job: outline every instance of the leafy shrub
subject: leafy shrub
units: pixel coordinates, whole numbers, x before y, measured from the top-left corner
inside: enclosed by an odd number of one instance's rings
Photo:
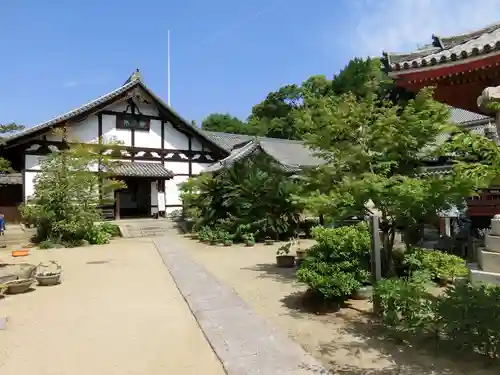
[[[500,286],[494,285],[482,285],[476,286],[464,283],[446,289],[443,295],[436,297],[429,294],[427,290],[427,284],[430,279],[430,274],[422,271],[417,271],[408,279],[386,279],[378,282],[374,289],[374,297],[380,302],[382,319],[387,327],[397,333],[408,333],[414,335],[432,335],[435,339],[444,340],[447,344],[460,349],[466,349],[493,358],[500,358]]]
[[[500,355],[500,286],[494,285],[487,286],[485,285],[475,286],[468,284],[460,284],[452,288],[448,288],[438,304],[438,313],[440,318],[441,328],[446,338],[454,345],[461,349],[466,348],[493,358],[498,358]]]
[[[101,224],[100,223],[100,228],[106,233],[110,235],[112,237],[117,237],[121,236],[121,232],[120,231],[119,226],[116,225],[111,223],[105,222]]]
[[[430,250],[414,248],[409,250],[405,255],[404,259],[404,263],[409,267],[411,272],[419,270],[425,270],[429,272],[433,279],[452,279],[459,277],[465,276],[469,273],[464,260],[457,256],[437,250]]]
[[[306,258],[297,272],[298,280],[307,284],[311,290],[321,295],[326,299],[342,299],[348,296],[361,286],[369,282],[370,258],[371,236],[365,223],[361,223],[355,226],[342,227],[333,229],[318,227],[313,229],[313,237],[318,242],[308,250]]]
[[[56,153],[50,153],[42,161],[40,171],[34,179],[34,193],[29,202],[21,207],[21,212],[26,221],[36,225],[37,233],[34,240],[38,242],[48,241],[71,246],[76,246],[87,241],[91,243],[105,243],[108,236],[101,228],[97,228],[95,222],[101,220],[100,204],[107,204],[105,197],[111,196],[113,191],[124,186],[124,184],[111,178],[110,173],[115,162],[98,152],[99,146],[105,149],[114,148],[109,144],[89,145],[74,145],[70,148]],[[98,162],[102,167],[98,174],[92,169]]]
[[[430,332],[435,332],[435,304],[427,292],[427,284],[430,280],[430,275],[425,272],[419,272],[417,271],[408,279],[391,278],[382,280],[377,283],[374,289],[374,298],[377,298],[380,305],[383,322],[389,327],[399,332],[420,333],[426,334]]]
[[[45,241],[41,241],[38,245],[39,249],[51,249],[57,247],[57,244],[56,244],[49,240],[43,240]]]
[[[106,227],[102,225],[98,225],[94,224],[85,234],[83,240],[89,241],[87,242],[92,245],[97,244],[105,244],[109,243],[112,236],[109,232],[111,227]],[[76,243],[81,243],[80,239],[79,242]],[[81,246],[83,245],[78,245]]]
[[[300,215],[304,206],[291,198],[298,192],[298,183],[280,170],[264,155],[258,155],[250,160],[241,161],[229,169],[212,174],[203,174],[195,178],[191,178],[181,186],[181,196],[185,210],[196,210],[198,219],[194,229],[199,229],[205,226],[235,234],[235,240],[242,240],[244,234],[251,233],[259,239],[263,239],[268,236],[274,239],[294,237],[300,222]]]

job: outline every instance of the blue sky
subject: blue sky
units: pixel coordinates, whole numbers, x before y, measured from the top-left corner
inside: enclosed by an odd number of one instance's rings
[[[0,0],[0,123],[15,122],[29,126],[45,121],[106,93],[122,84],[134,68],[140,68],[146,84],[166,100],[167,88],[167,29],[171,30],[172,52],[172,107],[186,118],[198,121],[212,112],[227,112],[242,118],[271,91],[287,83],[299,83],[315,73],[330,77],[341,69],[353,56],[380,55],[382,50],[399,51],[412,50],[417,44],[429,42],[432,33],[448,35],[487,25],[500,19],[500,0],[482,0],[481,4],[468,0],[316,0],[309,2],[294,0],[259,0],[245,1],[223,0],[150,0],[141,2],[128,0],[45,1],[35,0]]]

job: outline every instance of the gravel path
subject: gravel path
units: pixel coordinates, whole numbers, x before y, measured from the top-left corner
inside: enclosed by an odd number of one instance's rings
[[[240,245],[229,247],[207,246],[177,235],[175,242],[189,253],[193,259],[201,264],[215,276],[229,285],[260,315],[287,334],[321,362],[332,374],[349,375],[435,375],[499,375],[500,369],[486,368],[484,363],[463,358],[459,355],[454,358],[445,358],[392,343],[376,334],[369,320],[370,303],[363,301],[351,301],[350,308],[346,308],[337,313],[317,315],[304,311],[300,300],[305,287],[296,282],[293,269],[280,269],[275,266],[275,252],[278,245],[269,246],[257,245],[251,249]],[[303,245],[308,246],[306,240]]]
[[[163,375],[168,374],[191,375],[221,375],[225,373],[163,263],[151,240],[118,240],[110,245],[71,249],[62,249],[47,251],[35,250],[20,262],[36,263],[55,258],[64,268],[64,279],[61,285],[53,287],[37,287],[34,291],[21,295],[9,296],[0,302],[0,316],[9,316],[6,330],[0,330],[0,374],[11,375],[86,375],[95,374],[118,375]],[[4,252],[0,257],[8,263],[12,260]]]
[[[246,303],[229,287],[207,272],[205,268],[192,260],[183,248],[172,243],[170,239],[157,239],[155,242],[180,291],[184,296],[210,343],[221,360],[226,370],[229,375],[288,375],[309,374],[326,375],[327,371],[309,354],[293,341],[274,328],[270,327],[260,316],[256,315]]]

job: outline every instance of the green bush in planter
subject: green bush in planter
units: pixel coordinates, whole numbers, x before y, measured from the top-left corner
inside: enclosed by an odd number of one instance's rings
[[[369,281],[371,237],[365,222],[354,226],[342,227],[332,229],[319,227],[313,229],[312,234],[317,243],[308,250],[307,255],[297,272],[298,280],[307,284],[312,291],[318,293],[326,299],[342,299],[346,298],[363,285]]]

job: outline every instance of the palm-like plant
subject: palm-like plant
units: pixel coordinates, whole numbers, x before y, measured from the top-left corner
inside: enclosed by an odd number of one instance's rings
[[[241,237],[246,233],[252,233],[261,238],[269,236],[277,239],[286,235],[293,235],[298,223],[302,207],[290,199],[297,191],[297,182],[289,179],[287,175],[277,168],[263,155],[259,155],[249,160],[241,161],[231,168],[212,175],[203,175],[187,183],[182,187],[184,202],[199,209],[200,217],[197,226],[208,226],[217,227]]]

